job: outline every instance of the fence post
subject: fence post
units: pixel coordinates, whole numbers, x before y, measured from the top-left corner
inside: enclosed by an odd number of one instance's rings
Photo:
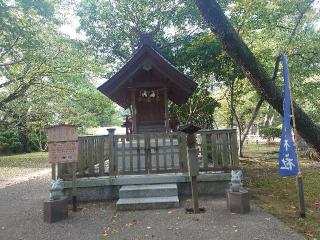
[[[56,163],[52,163],[51,165],[52,169],[52,180],[57,180],[56,171],[57,170],[56,167]]]
[[[104,160],[105,162],[104,153],[104,137],[99,137],[97,143],[98,158],[99,166],[99,174],[100,176],[104,175],[105,171],[105,164]]]
[[[183,172],[188,172],[187,154],[187,144],[186,135],[183,133],[179,133],[179,150],[180,170]]]
[[[144,138],[145,154],[145,173],[148,174],[151,169],[151,156],[150,139],[150,135],[146,134]]]
[[[108,130],[109,140],[109,172],[110,176],[115,176],[117,171],[117,166],[115,166],[114,149],[114,138],[115,130],[114,128],[110,128],[106,130]]]
[[[233,167],[237,167],[239,166],[238,149],[237,135],[237,131],[235,129],[231,134],[231,141],[232,157],[232,165]]]

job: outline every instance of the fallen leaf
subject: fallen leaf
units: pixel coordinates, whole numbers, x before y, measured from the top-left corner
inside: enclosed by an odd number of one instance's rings
[[[127,223],[126,226],[127,228],[131,228],[134,224],[131,223]]]

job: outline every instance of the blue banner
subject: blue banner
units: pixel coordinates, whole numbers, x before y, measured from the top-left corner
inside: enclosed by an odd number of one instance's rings
[[[292,134],[292,129],[290,124],[291,118],[291,107],[290,92],[289,73],[286,56],[282,54],[283,75],[284,79],[284,91],[283,114],[283,120],[282,133],[279,152],[279,176],[296,176],[298,172],[298,163],[297,159],[295,142],[294,142]]]

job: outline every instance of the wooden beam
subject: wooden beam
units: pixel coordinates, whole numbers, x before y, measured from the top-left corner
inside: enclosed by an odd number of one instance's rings
[[[166,132],[169,132],[170,128],[169,127],[169,119],[168,104],[168,90],[166,87],[164,90],[164,97],[165,113],[165,124]]]
[[[132,114],[132,127],[133,133],[137,133],[137,119],[136,102],[136,90],[135,88],[131,88],[131,98]]]

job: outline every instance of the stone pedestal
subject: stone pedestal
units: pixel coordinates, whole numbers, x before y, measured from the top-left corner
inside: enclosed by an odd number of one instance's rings
[[[233,192],[229,190],[226,191],[227,204],[227,208],[233,213],[238,213],[242,214],[247,213],[250,211],[250,196],[248,191],[246,190],[239,192]]]
[[[51,223],[59,221],[64,219],[68,217],[68,198],[66,197],[64,197],[59,200],[53,200],[45,201],[44,204],[44,222]]]

